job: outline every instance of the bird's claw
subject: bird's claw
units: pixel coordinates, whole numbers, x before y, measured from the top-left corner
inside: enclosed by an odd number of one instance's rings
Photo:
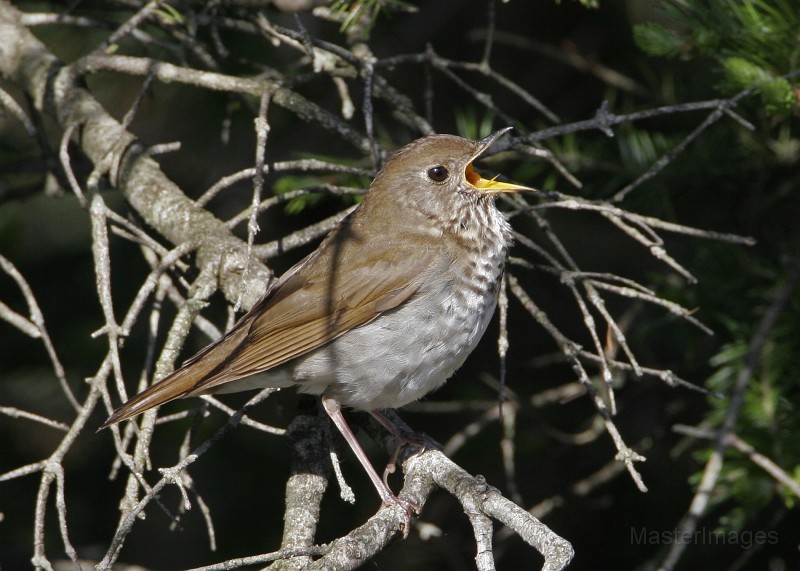
[[[391,494],[390,496],[381,498],[384,506],[397,510],[400,514],[402,519],[403,539],[407,539],[410,532],[412,519],[412,512],[419,515],[421,508],[417,503],[410,499],[404,498],[400,498]]]
[[[419,455],[429,449],[438,450],[442,450],[442,445],[424,433],[394,433],[397,443],[383,473],[383,482],[389,487],[388,480],[389,476],[397,471],[398,458],[401,450],[404,446],[410,446],[417,449],[414,455]]]

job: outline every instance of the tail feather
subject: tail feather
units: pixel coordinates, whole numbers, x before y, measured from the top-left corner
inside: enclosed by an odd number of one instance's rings
[[[243,319],[230,331],[214,343],[201,351],[168,376],[135,396],[116,409],[100,428],[100,430],[114,424],[142,413],[152,408],[179,398],[198,394],[198,388],[204,381],[218,373],[238,351],[248,332],[250,321]],[[237,380],[232,377],[230,381]]]
[[[190,370],[180,369],[174,373],[135,396],[116,409],[100,428],[101,429],[135,416],[149,409],[188,395],[195,384],[193,377]]]

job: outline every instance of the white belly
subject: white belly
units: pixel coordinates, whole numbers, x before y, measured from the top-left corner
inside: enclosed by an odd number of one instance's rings
[[[485,299],[471,299],[468,308],[451,299],[439,306],[438,311],[427,309],[431,304],[413,300],[394,311],[385,313],[373,322],[352,330],[332,343],[296,360],[293,369],[294,377],[301,391],[316,394],[325,394],[336,399],[344,405],[357,409],[396,408],[417,400],[443,384],[464,361],[483,335],[494,310],[494,295],[489,308]]]

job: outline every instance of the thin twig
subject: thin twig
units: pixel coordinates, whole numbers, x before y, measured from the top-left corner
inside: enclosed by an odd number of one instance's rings
[[[247,228],[247,247],[245,256],[248,261],[252,255],[255,236],[259,230],[257,219],[264,185],[265,165],[265,153],[268,135],[270,128],[267,118],[269,104],[271,97],[270,93],[265,91],[260,98],[259,115],[255,120],[256,138],[256,151],[253,180],[253,190],[250,215]],[[234,311],[239,311],[247,284],[247,273],[250,265],[246,265],[242,275],[240,293],[234,306]]]

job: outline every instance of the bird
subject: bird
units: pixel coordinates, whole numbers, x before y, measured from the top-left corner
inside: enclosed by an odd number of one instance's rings
[[[168,375],[115,409],[101,429],[178,398],[263,388],[296,386],[300,392],[321,396],[323,408],[362,464],[384,504],[404,508],[407,520],[415,506],[399,499],[377,473],[344,418],[342,408],[369,412],[391,429],[381,410],[395,409],[418,400],[438,388],[463,364],[486,330],[495,309],[504,265],[513,237],[508,218],[495,206],[496,195],[536,190],[522,185],[482,177],[472,165],[493,143],[511,129],[507,127],[476,141],[449,134],[432,134],[413,141],[395,152],[378,172],[359,205],[332,230],[314,251],[271,284],[263,296],[231,329]]]

